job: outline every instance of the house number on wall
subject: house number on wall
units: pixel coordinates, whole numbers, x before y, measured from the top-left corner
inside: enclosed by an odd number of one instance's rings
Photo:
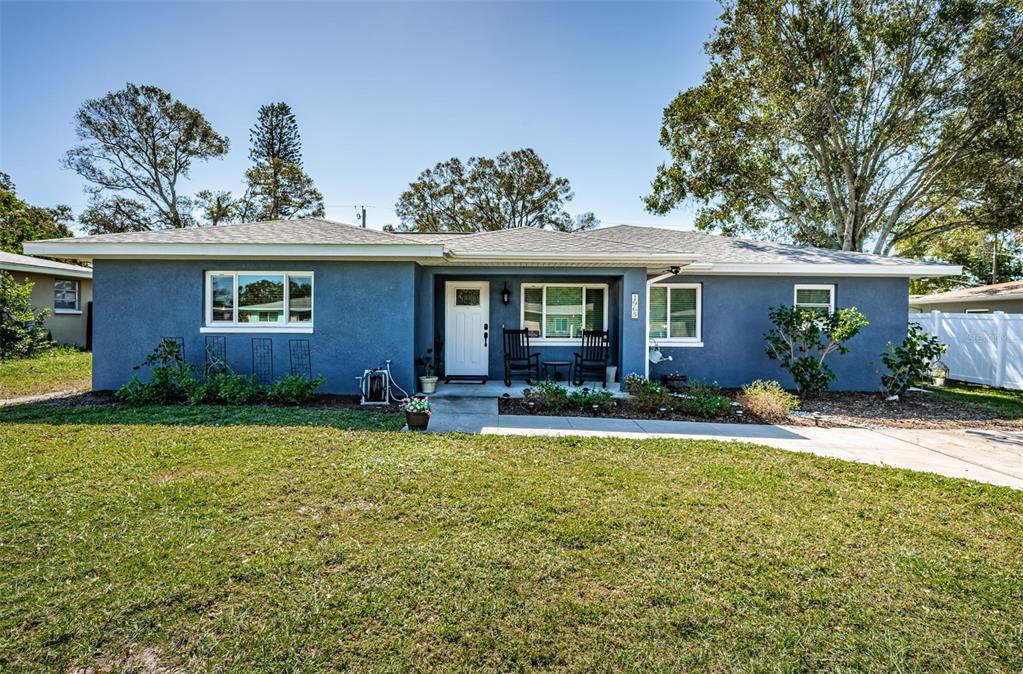
[[[631,295],[631,319],[639,319],[639,294],[634,291]]]

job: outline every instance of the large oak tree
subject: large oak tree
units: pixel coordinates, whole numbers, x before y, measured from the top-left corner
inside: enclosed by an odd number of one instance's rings
[[[193,163],[224,156],[229,148],[229,139],[217,133],[199,110],[189,107],[158,87],[128,83],[124,89],[84,102],[75,117],[75,132],[82,142],[67,152],[62,163],[90,182],[94,200],[91,206],[92,224],[88,225],[92,231],[108,226],[114,230],[187,227],[193,224],[191,200],[181,194],[179,182],[188,176]],[[130,211],[131,218],[119,218]]]
[[[568,179],[553,176],[548,166],[534,150],[527,148],[499,154],[496,158],[470,157],[466,163],[454,157],[422,172],[400,197],[395,209],[402,223],[400,229],[433,232],[472,232],[524,227],[550,228],[563,231],[592,228],[600,222],[590,212],[573,219],[563,207],[574,197]]]
[[[646,204],[651,211],[664,214],[687,199],[700,205],[696,225],[730,234],[750,233],[819,246],[887,253],[904,241],[926,238],[964,227],[995,229],[1018,223],[1023,209],[1023,134],[1021,124],[1023,41],[1020,9],[1004,0],[739,0],[726,3],[720,25],[706,46],[711,64],[700,85],[682,92],[664,111],[661,143],[672,159],[659,168]]]

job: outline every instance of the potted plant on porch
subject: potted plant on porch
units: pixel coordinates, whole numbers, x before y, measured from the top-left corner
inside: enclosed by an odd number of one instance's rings
[[[407,425],[410,431],[424,431],[427,429],[432,411],[432,404],[427,397],[412,397],[401,400],[401,410],[405,413]]]
[[[436,375],[436,358],[434,354],[434,349],[427,349],[426,354],[416,361],[422,366],[425,374],[419,377],[420,389],[424,394],[430,394],[435,392],[438,379]]]

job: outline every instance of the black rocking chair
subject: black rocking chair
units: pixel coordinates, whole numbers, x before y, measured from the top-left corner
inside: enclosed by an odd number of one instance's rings
[[[503,329],[504,343],[504,382],[506,386],[511,387],[511,376],[525,374],[528,379],[531,374],[535,380],[540,380],[540,364],[539,360],[540,354],[531,352],[529,341],[529,332],[525,329]]]
[[[603,387],[607,389],[607,369],[610,356],[609,338],[607,331],[598,331],[584,330],[582,334],[581,351],[574,354],[575,359],[574,366],[575,380],[574,385],[582,385],[588,375],[596,375],[594,380],[599,380],[603,382]]]

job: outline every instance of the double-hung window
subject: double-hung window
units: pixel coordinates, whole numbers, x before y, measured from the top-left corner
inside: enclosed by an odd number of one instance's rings
[[[583,330],[607,330],[607,306],[608,288],[606,284],[523,284],[521,288],[522,307],[521,326],[528,330],[531,337],[544,340],[570,340],[579,339]]]
[[[649,288],[648,307],[649,338],[661,343],[685,346],[702,346],[702,284],[682,284],[672,284],[654,285]]]
[[[206,330],[213,331],[226,329],[249,330],[311,331],[313,323],[313,273],[307,272],[209,271],[206,275]]]
[[[835,285],[824,285],[797,284],[794,289],[794,304],[797,308],[808,309],[821,313],[833,313],[835,308]]]
[[[54,313],[80,313],[80,300],[79,298],[80,282],[76,280],[65,280],[59,279],[54,281]]]

